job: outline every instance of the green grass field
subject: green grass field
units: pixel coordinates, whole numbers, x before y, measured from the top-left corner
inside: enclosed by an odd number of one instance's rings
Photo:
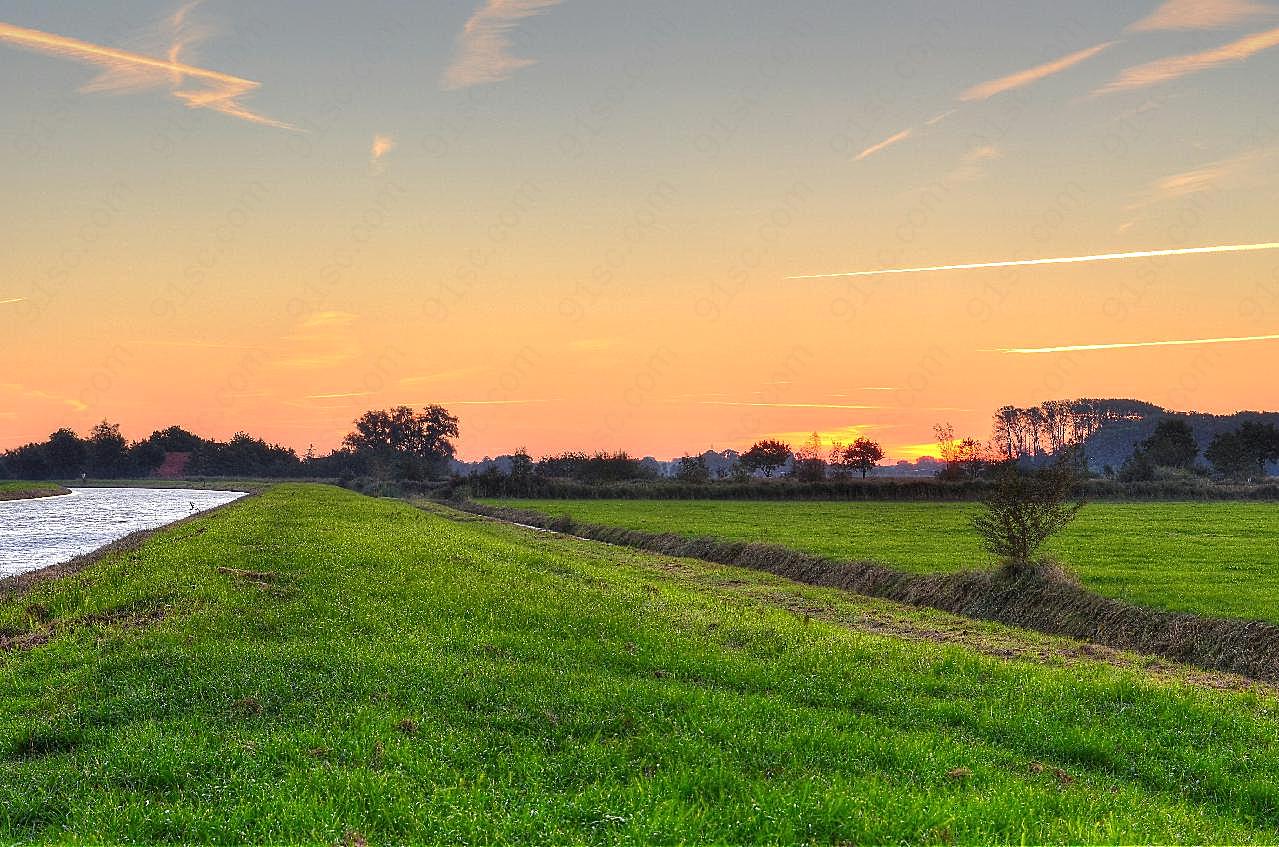
[[[1279,622],[1279,504],[1234,502],[1206,503],[1101,503],[1088,504],[1074,525],[1047,545],[1046,551],[1078,573],[1086,585],[1103,594],[1156,608]],[[484,502],[571,516],[583,521],[649,531],[773,543],[839,559],[874,560],[917,573],[986,568],[993,564],[968,522],[978,507],[967,503],[825,502],[497,500]]]
[[[27,499],[59,495],[69,493],[66,489],[56,483],[11,481],[9,482],[0,482],[0,501],[10,500]]]
[[[1268,693],[1223,691],[1079,657],[1067,642],[790,583],[768,575],[633,552],[314,486],[286,485],[159,533],[137,551],[113,554],[82,573],[0,601],[0,839],[93,843],[130,841],[315,843],[408,841],[501,843],[731,842],[1273,842],[1279,830],[1279,699]]]

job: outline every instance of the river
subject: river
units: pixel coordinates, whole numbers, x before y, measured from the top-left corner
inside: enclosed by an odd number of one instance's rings
[[[0,502],[0,579],[60,563],[93,551],[137,531],[158,528],[196,513],[206,511],[245,496],[242,492],[176,489],[117,488],[78,488],[68,495],[14,501]]]

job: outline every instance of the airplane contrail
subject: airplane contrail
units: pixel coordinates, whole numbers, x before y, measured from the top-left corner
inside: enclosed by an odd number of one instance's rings
[[[1246,252],[1279,249],[1279,242],[1236,245],[1224,245],[1100,254],[1084,256],[1043,258],[907,268],[891,268],[861,271],[834,273],[797,275],[785,277],[790,280],[877,276],[882,275],[936,272],[1027,266],[1113,261],[1166,256]]]
[[[22,302],[24,302],[25,298],[14,298],[8,299],[0,300],[0,305],[7,305]]]
[[[1086,351],[1177,346],[1185,346],[1266,341],[1279,340],[1279,334],[1269,335],[1196,339],[1094,344],[1036,348],[1000,348],[998,352],[1010,354],[1039,354]]]
[[[192,108],[207,108],[254,123],[283,129],[296,130],[294,126],[256,114],[239,102],[240,98],[260,87],[260,83],[183,63],[175,59],[162,59],[94,44],[80,40],[0,22],[0,41],[53,55],[94,65],[110,71],[136,71],[153,72],[158,76],[171,78],[174,82],[172,93]],[[201,90],[179,90],[177,86],[186,78],[197,79],[209,85]],[[176,57],[181,48],[176,44],[170,55]]]

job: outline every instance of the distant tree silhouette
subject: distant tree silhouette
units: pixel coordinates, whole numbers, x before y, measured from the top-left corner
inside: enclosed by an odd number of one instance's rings
[[[440,405],[430,405],[417,412],[405,405],[386,410],[370,410],[354,422],[354,430],[345,437],[343,444],[372,463],[380,475],[416,479],[441,472],[455,453],[454,439],[459,436],[459,420]]]
[[[880,444],[866,438],[860,437],[850,445],[845,448],[843,454],[843,464],[855,470],[860,471],[864,480],[868,474],[884,457],[884,452]]]
[[[86,443],[70,428],[62,428],[51,434],[44,447],[49,476],[58,479],[72,479],[80,476],[85,466],[88,450]]]
[[[1156,465],[1147,450],[1142,447],[1138,447],[1129,459],[1124,462],[1119,471],[1118,478],[1121,482],[1145,482],[1154,481],[1156,474]]]
[[[1258,476],[1265,476],[1265,465],[1269,462],[1279,461],[1279,430],[1272,424],[1264,424],[1249,420],[1241,425],[1238,432],[1253,463]]]
[[[511,464],[510,476],[514,479],[526,479],[533,475],[535,466],[534,462],[524,447],[520,447],[510,456]]]
[[[795,452],[795,459],[792,473],[797,478],[803,481],[810,482],[820,481],[826,478],[826,462],[823,457],[823,451],[821,438],[817,432],[813,432],[807,442]]]
[[[765,439],[755,443],[739,460],[742,466],[748,473],[761,472],[767,478],[771,478],[774,472],[783,467],[792,456],[792,451],[789,445],[774,439]]]
[[[150,435],[147,441],[159,447],[166,452],[192,452],[204,442],[202,438],[177,425],[161,430],[157,430]]]
[[[695,484],[709,483],[711,476],[705,457],[700,456],[695,457],[686,455],[678,460],[675,476],[679,480]]]
[[[1234,477],[1264,476],[1266,463],[1279,460],[1279,431],[1272,424],[1262,424],[1250,421],[1245,423],[1236,431],[1218,434],[1203,454],[1222,475]]]
[[[989,464],[989,452],[981,442],[971,437],[958,439],[951,423],[935,425],[934,432],[938,447],[939,456],[945,466],[939,474],[940,478],[953,480],[974,479],[980,478]]]
[[[92,477],[103,479],[118,478],[126,475],[128,469],[127,442],[121,434],[119,425],[104,420],[92,428],[87,444],[87,458],[88,474]]]
[[[1187,469],[1191,467],[1199,452],[1199,446],[1190,425],[1185,421],[1177,418],[1165,418],[1158,423],[1153,434],[1141,443],[1139,449],[1145,452],[1150,462],[1155,466]]]

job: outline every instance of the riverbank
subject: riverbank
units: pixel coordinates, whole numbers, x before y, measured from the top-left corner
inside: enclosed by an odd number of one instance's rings
[[[66,495],[72,492],[68,489],[55,483],[35,482],[0,482],[0,501],[8,501],[30,499]]]
[[[1088,645],[791,582],[772,575],[532,532],[433,506],[432,513],[323,486],[285,485],[161,532],[134,548],[108,554],[81,571],[0,602],[0,841],[241,843],[534,842],[1228,842],[1271,841],[1279,818],[1264,785],[1279,775],[1279,701],[1270,690],[1124,654],[1098,654]]]

